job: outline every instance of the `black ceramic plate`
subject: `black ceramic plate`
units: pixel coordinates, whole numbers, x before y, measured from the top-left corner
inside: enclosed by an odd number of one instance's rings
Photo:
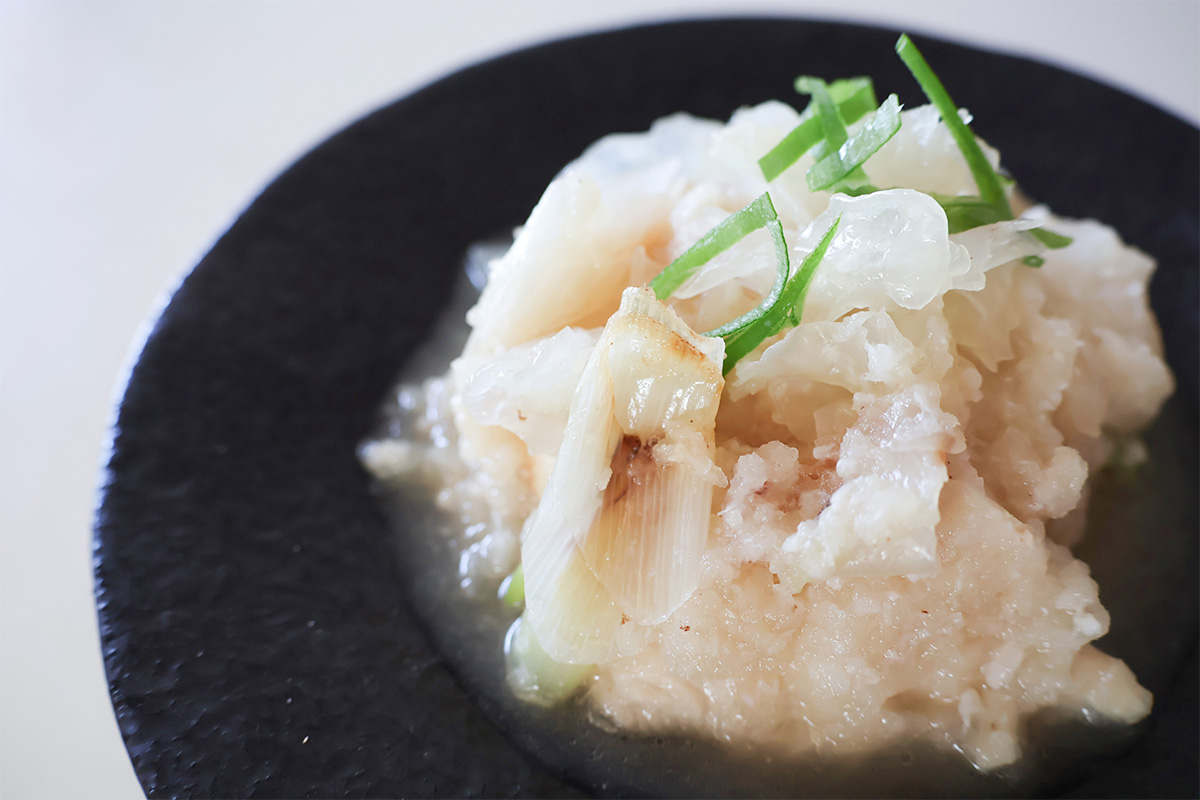
[[[601,794],[733,792],[683,761],[662,769],[512,725],[505,704],[486,695],[486,681],[463,666],[462,637],[424,634],[429,601],[355,458],[355,446],[372,428],[390,386],[448,299],[467,245],[520,224],[553,174],[603,133],[645,129],[653,119],[678,109],[723,119],[739,106],[788,95],[795,74],[870,75],[909,106],[923,101],[892,51],[897,32],[838,24],[763,19],[677,23],[601,34],[532,48],[455,74],[356,123],[306,156],[267,189],[185,279],[148,339],[121,402],[96,530],[97,601],[106,668],[117,717],[139,779],[151,796],[564,795],[575,791],[567,782]],[[1146,633],[1115,622],[1113,650],[1128,658],[1158,699],[1148,734],[1131,751],[1048,788],[1081,795],[1197,794],[1196,515],[1198,136],[1195,128],[1118,91],[1048,66],[922,38],[924,52],[1029,193],[1066,215],[1099,217],[1160,261],[1152,292],[1179,385],[1170,428],[1157,436],[1169,444],[1159,517],[1147,522],[1177,568],[1164,580],[1176,595]],[[796,784],[780,791],[808,794],[821,784]]]

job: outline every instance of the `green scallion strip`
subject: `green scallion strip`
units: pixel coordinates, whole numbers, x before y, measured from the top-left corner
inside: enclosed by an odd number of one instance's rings
[[[777,145],[759,160],[758,164],[765,180],[773,181],[815,145],[823,139],[823,131],[820,120],[815,116],[807,119],[795,128]]]
[[[946,214],[948,225],[948,233],[953,234],[1012,218],[1003,216],[1000,210],[977,196],[952,196],[932,194]],[[1050,249],[1058,249],[1069,245],[1073,240],[1069,237],[1054,233],[1043,228],[1035,228],[1025,232]],[[1037,268],[1044,264],[1044,259],[1034,254],[1021,259],[1024,265]]]
[[[799,125],[795,128],[777,145],[758,161],[764,180],[772,181],[792,165],[817,144],[824,141],[824,129],[821,119],[814,112],[816,106],[810,106],[805,112]],[[876,108],[877,104],[872,81],[864,76],[836,81],[829,85],[829,92],[843,121],[847,124],[851,124]]]
[[[514,608],[520,605],[525,600],[525,584],[523,570],[523,564],[518,564],[515,570],[502,582],[499,592],[504,603]]]
[[[926,96],[937,109],[964,157],[980,193],[980,198],[969,198],[958,208],[951,209],[939,199],[949,219],[952,211],[958,216],[950,221],[950,232],[954,233],[980,225],[1013,218],[1012,210],[1004,187],[1013,182],[998,174],[988,161],[970,128],[958,115],[958,110],[939,79],[909,37],[902,33],[896,44],[896,52],[916,79]],[[1039,228],[1027,232],[1048,248],[1057,249],[1070,244],[1070,238]],[[1037,256],[1028,256],[1023,262],[1029,266],[1040,267],[1044,260]],[[987,213],[981,205],[990,205],[993,210]],[[971,224],[972,215],[977,215],[978,221]]]
[[[864,174],[860,169],[869,157],[875,154],[901,127],[900,106],[895,94],[888,97],[868,122],[857,132],[836,149],[810,167],[807,173],[808,185],[811,191],[839,190],[840,184],[847,183],[847,188],[860,188],[866,183]]]
[[[798,325],[801,319],[803,304],[813,276],[835,235],[840,222],[840,217],[833,222],[816,247],[802,262],[796,274],[789,279],[778,299],[755,320],[737,330],[723,334],[726,348],[723,372],[727,374],[740,359],[752,352],[764,341],[790,325]]]
[[[829,92],[835,103],[839,113],[846,124],[852,124],[878,107],[872,79],[867,76],[836,80],[829,85]]]
[[[795,88],[797,92],[810,95],[818,117],[821,122],[825,140],[829,148],[835,149],[841,146],[848,138],[844,122],[837,111],[837,107],[829,91],[829,86],[824,80],[811,76],[800,76],[795,81]]]
[[[1072,238],[1052,232],[1043,228],[1035,228],[1027,232],[1035,238],[1049,249],[1060,249],[1070,244],[1073,240]]]
[[[977,196],[959,196],[932,194],[933,199],[940,205],[946,214],[949,227],[949,233],[954,234],[977,227],[994,223],[1009,218],[1004,216],[999,209]]]
[[[776,276],[770,291],[760,304],[748,312],[721,326],[706,333],[707,336],[724,337],[754,323],[778,302],[786,284],[790,270],[790,261],[787,244],[781,224],[777,219],[772,219],[767,227],[774,244],[776,256]]]
[[[846,183],[837,186],[837,191],[852,197],[856,197],[881,191],[880,187],[867,183],[856,185],[851,185]]]
[[[717,255],[727,250],[749,234],[761,228],[767,227],[775,244],[777,260],[780,264],[778,272],[784,277],[777,279],[772,295],[777,295],[788,272],[788,259],[787,246],[777,214],[768,194],[764,193],[745,207],[721,222],[656,276],[649,285],[659,300],[664,300],[674,292],[700,267]]]
[[[994,205],[1005,212],[1005,219],[1012,219],[1012,212],[1001,179],[989,162],[974,135],[958,114],[958,109],[940,81],[910,38],[903,33],[896,43],[896,52],[915,78],[926,96],[937,109],[964,157],[984,201]]]
[[[817,118],[821,121],[824,137],[816,146],[814,157],[818,163],[831,155],[836,155],[839,150],[847,141],[849,137],[844,121],[839,114],[828,85],[824,80],[811,76],[799,76],[795,82],[795,90],[800,93],[810,94]],[[861,169],[856,168],[849,171],[841,180],[848,186],[857,187],[869,184],[867,176]],[[812,181],[809,177],[810,189]],[[810,166],[809,173],[813,172]]]
[[[953,196],[934,194],[932,196],[946,213],[950,235],[967,230],[1011,218],[1003,216],[1000,210],[977,196]],[[1068,245],[1073,241],[1071,238],[1040,228],[1025,231],[1049,249],[1059,249]],[[1037,256],[1029,256],[1022,260],[1027,266],[1040,267],[1045,260]]]

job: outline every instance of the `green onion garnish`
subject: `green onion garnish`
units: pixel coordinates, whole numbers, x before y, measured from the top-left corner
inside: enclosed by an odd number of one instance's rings
[[[815,104],[805,110],[801,123],[758,162],[764,178],[768,181],[774,180],[808,151],[824,140],[824,128],[821,118],[815,112]],[[877,104],[872,82],[869,78],[860,77],[835,81],[828,86],[828,91],[842,120],[847,124],[851,124],[876,108]]]
[[[931,194],[945,212],[949,226],[949,233],[953,234],[1006,219],[998,209],[978,196],[958,196]]]
[[[818,162],[810,167],[806,175],[810,190],[817,191],[814,181],[814,168],[830,157],[834,159],[833,167],[826,165],[824,169],[826,174],[838,171],[838,163],[837,156],[840,148],[847,144],[849,138],[844,121],[839,114],[835,103],[824,80],[810,76],[799,76],[794,83],[797,92],[811,95],[816,115],[821,123],[824,137],[814,154]],[[842,174],[840,180],[851,186],[861,186],[868,183],[866,173],[855,167]]]
[[[1073,240],[1072,238],[1058,234],[1042,228],[1036,228],[1027,232],[1037,239],[1049,249],[1060,249],[1070,244]]]
[[[869,77],[857,77],[836,80],[828,85],[829,92],[835,103],[839,113],[846,124],[852,124],[875,109],[878,105],[872,81]]]
[[[799,324],[802,306],[812,275],[828,247],[840,220],[835,221],[816,248],[802,263],[796,275],[789,279],[790,263],[787,243],[775,209],[768,193],[764,193],[744,208],[722,221],[656,276],[649,285],[658,299],[665,300],[700,267],[712,258],[728,249],[753,231],[764,227],[770,232],[775,247],[777,266],[775,281],[769,293],[758,306],[728,323],[705,333],[706,336],[723,338],[727,344],[723,372],[727,374],[739,359],[751,352],[764,340],[782,330],[785,326]]]
[[[765,180],[772,181],[785,171],[817,143],[823,140],[823,133],[819,119],[813,115],[795,128],[777,145],[759,160],[759,166]]]
[[[835,149],[841,146],[848,138],[844,122],[838,113],[836,105],[824,80],[811,76],[800,76],[795,81],[795,90],[799,93],[811,95],[818,119],[821,123],[827,147]]]
[[[866,176],[861,167],[869,157],[875,154],[900,128],[900,107],[896,95],[890,95],[879,108],[873,117],[855,134],[834,150],[811,166],[807,172],[808,186],[813,191],[838,191],[851,188],[865,188]]]
[[[773,239],[778,264],[776,280],[768,299],[773,299],[781,292],[789,270],[788,248],[777,214],[768,194],[764,193],[742,209],[725,219],[670,264],[648,284],[659,300],[664,300],[675,291],[700,267],[719,254],[730,248],[749,234],[761,228],[767,228]]]
[[[766,339],[782,331],[785,327],[798,325],[801,319],[804,300],[813,276],[834,237],[840,222],[840,215],[825,233],[815,249],[803,260],[796,274],[789,279],[779,297],[767,309],[765,301],[759,308],[764,310],[756,318],[737,328],[721,334],[725,341],[726,349],[723,371],[726,375],[740,359],[751,352]],[[730,326],[723,326],[722,331]]]
[[[916,79],[925,95],[936,108],[959,148],[971,172],[980,194],[979,198],[962,198],[963,203],[947,205],[946,198],[936,198],[946,211],[952,233],[1002,220],[1013,219],[1012,209],[1004,189],[1006,182],[990,164],[969,126],[959,117],[958,109],[940,81],[915,45],[906,34],[902,34],[896,44],[896,52]],[[1070,244],[1070,238],[1039,228],[1027,232],[1048,248],[1057,249]],[[1036,256],[1024,258],[1025,265],[1040,267],[1044,260]],[[991,206],[989,211],[982,206]]]
[[[896,44],[896,52],[911,72],[926,96],[937,109],[964,157],[984,201],[1004,211],[1004,219],[1012,219],[1012,211],[999,176],[988,161],[973,133],[959,116],[957,108],[941,82],[906,33],[902,34]]]
[[[523,603],[525,598],[525,584],[523,570],[523,564],[519,564],[516,568],[501,584],[499,588],[499,594],[504,603],[511,607],[516,607]]]
[[[698,268],[754,231],[766,227],[771,235],[775,249],[777,266],[775,279],[769,293],[758,306],[728,323],[704,334],[709,336],[726,338],[727,352],[722,371],[727,373],[741,356],[731,359],[728,350],[729,336],[737,335],[757,322],[779,303],[788,282],[790,263],[787,243],[775,209],[768,193],[764,193],[744,208],[724,220],[655,277],[649,284],[658,299],[663,300],[676,290]]]

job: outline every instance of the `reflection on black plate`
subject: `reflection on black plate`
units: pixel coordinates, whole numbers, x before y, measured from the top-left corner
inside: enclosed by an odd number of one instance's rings
[[[523,51],[451,76],[362,120],[306,156],[265,191],[186,279],[149,338],[122,400],[96,532],[97,599],[105,661],[118,719],[139,778],[151,796],[566,795],[575,791],[560,778],[600,794],[717,793],[730,789],[681,761],[674,770],[512,725],[504,704],[480,692],[487,680],[465,666],[469,628],[429,641],[423,629],[434,592],[413,574],[409,552],[396,559],[393,534],[354,455],[390,385],[447,301],[466,246],[522,222],[548,180],[589,143],[609,131],[644,130],[653,119],[679,109],[723,119],[738,106],[787,95],[794,74],[873,75],[882,93],[896,91],[909,106],[922,102],[892,50],[896,32],[837,24],[763,19],[674,23],[584,37]],[[1158,466],[1162,499],[1126,524],[1164,544],[1170,575],[1110,569],[1099,541],[1087,546],[1106,602],[1143,595],[1140,580],[1171,588],[1170,603],[1136,603],[1133,624],[1114,613],[1113,633],[1101,645],[1126,659],[1157,698],[1149,734],[1124,756],[1085,768],[1050,789],[1080,796],[1197,794],[1197,523],[1196,519],[1198,138],[1195,128],[1117,91],[1044,65],[922,39],[922,48],[1030,195],[1068,216],[1097,216],[1161,262],[1151,291],[1180,387],[1169,420],[1154,436],[1168,454]],[[800,795],[829,789],[819,781],[783,790]],[[406,512],[410,535],[421,523],[416,505]],[[920,784],[899,783],[895,793],[920,793]]]

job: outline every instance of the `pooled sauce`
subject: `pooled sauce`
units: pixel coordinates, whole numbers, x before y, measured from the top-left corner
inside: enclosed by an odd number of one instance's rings
[[[615,730],[579,697],[551,709],[518,700],[505,680],[504,639],[517,613],[495,599],[502,575],[480,576],[464,566],[474,549],[487,546],[487,521],[453,515],[440,509],[428,481],[411,472],[407,481],[388,481],[387,503],[396,525],[401,562],[414,610],[473,695],[515,745],[569,779],[601,794],[720,796],[724,795],[969,796],[1042,795],[1056,793],[1085,778],[1099,756],[1129,747],[1140,729],[1084,719],[1052,708],[1029,717],[1022,728],[1023,759],[991,773],[979,771],[959,753],[921,740],[885,743],[873,754],[811,755],[780,759],[746,746],[685,737],[632,735]],[[1157,692],[1167,685],[1186,645],[1163,644],[1160,621],[1171,617],[1173,595],[1195,589],[1189,570],[1196,552],[1182,553],[1172,533],[1183,528],[1189,489],[1173,466],[1181,461],[1180,442],[1170,432],[1181,411],[1170,403],[1145,439],[1152,458],[1137,485],[1123,484],[1103,473],[1094,487],[1088,533],[1079,551],[1090,563],[1112,617],[1111,633],[1099,644],[1127,661],[1145,685]],[[435,448],[442,459],[456,457],[449,422],[411,390],[388,408],[384,436]],[[425,352],[416,356],[401,383],[411,385],[431,375],[442,374],[465,340],[464,310],[474,299],[464,287]],[[626,464],[623,481],[633,484],[648,447],[626,439],[614,460]],[[1141,531],[1138,537],[1123,535],[1133,528]]]

